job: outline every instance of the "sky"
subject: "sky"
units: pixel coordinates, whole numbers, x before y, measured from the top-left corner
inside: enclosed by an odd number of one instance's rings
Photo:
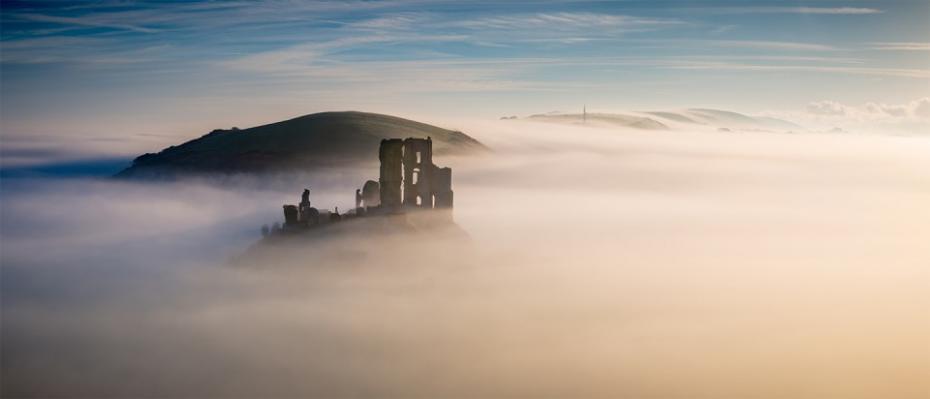
[[[599,110],[641,110],[706,107],[753,113],[785,114],[915,116],[930,113],[930,1],[849,1],[615,1],[467,2],[447,1],[165,2],[131,1],[67,2],[3,2],[0,19],[0,114],[6,147],[21,142],[68,145],[76,139],[95,141],[98,148],[125,148],[126,142],[145,148],[198,136],[215,128],[248,127],[315,112],[348,109],[389,113],[414,118],[464,117],[489,118],[554,111]]]

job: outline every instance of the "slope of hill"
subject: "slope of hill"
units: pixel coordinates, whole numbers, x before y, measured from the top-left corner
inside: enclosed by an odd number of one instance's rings
[[[486,150],[483,144],[463,133],[393,116],[361,112],[349,111],[311,114],[280,122],[246,129],[218,130],[180,145],[167,148],[158,153],[149,153],[136,158],[131,166],[118,173],[116,177],[179,177],[185,174],[208,173],[243,173],[291,171],[362,162],[376,162],[380,141],[385,138],[432,137],[435,155],[458,154]]]

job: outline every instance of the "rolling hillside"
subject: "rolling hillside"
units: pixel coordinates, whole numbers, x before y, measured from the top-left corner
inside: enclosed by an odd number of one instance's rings
[[[246,129],[216,130],[196,139],[136,158],[131,166],[118,173],[116,177],[141,178],[173,178],[187,174],[220,173],[246,173],[304,171],[317,167],[366,162],[377,162],[378,148],[381,140],[386,138],[429,137],[433,139],[435,155],[458,154],[487,150],[483,144],[463,133],[393,116],[361,112],[350,111],[316,113],[284,121]]]

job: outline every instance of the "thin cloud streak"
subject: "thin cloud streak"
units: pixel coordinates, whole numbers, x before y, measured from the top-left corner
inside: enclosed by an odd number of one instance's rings
[[[750,6],[746,7],[711,7],[704,9],[713,13],[729,14],[810,14],[833,15],[862,15],[883,13],[884,11],[875,8],[855,7],[793,7],[771,6]]]
[[[872,45],[871,49],[878,50],[889,50],[912,51],[930,51],[930,43],[926,42],[876,42],[870,44]]]
[[[930,70],[924,69],[886,68],[853,67],[843,66],[786,65],[762,65],[731,63],[688,63],[680,65],[669,65],[668,68],[677,69],[700,70],[735,70],[740,71],[805,72],[834,73],[839,73],[861,75],[886,76],[897,77],[916,78],[925,79],[930,78]]]
[[[156,33],[160,31],[159,29],[150,28],[142,26],[89,18],[77,17],[66,17],[38,14],[16,14],[15,17],[37,22],[46,22],[67,25],[73,25],[86,27],[107,28],[121,30],[125,30],[142,33]]]
[[[821,44],[792,42],[772,41],[727,40],[706,40],[698,42],[719,47],[744,48],[771,50],[791,50],[814,51],[827,51],[836,50],[836,48],[831,46]]]
[[[537,29],[565,30],[580,28],[588,29],[609,28],[650,28],[682,25],[686,22],[675,19],[666,19],[648,18],[602,13],[589,13],[563,12],[559,13],[543,13],[507,16],[497,16],[468,20],[457,23],[453,25],[476,29],[520,30]]]

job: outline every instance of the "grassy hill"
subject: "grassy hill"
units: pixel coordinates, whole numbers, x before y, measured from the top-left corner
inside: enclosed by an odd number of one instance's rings
[[[346,112],[327,112],[307,115],[284,121],[246,129],[216,130],[208,134],[180,145],[167,148],[158,153],[142,155],[134,160],[132,166],[118,173],[116,177],[178,177],[185,174],[208,173],[237,173],[282,172],[365,162],[377,162],[379,142],[385,138],[432,137],[435,155],[466,153],[487,150],[483,144],[463,133],[388,115],[350,111]]]

